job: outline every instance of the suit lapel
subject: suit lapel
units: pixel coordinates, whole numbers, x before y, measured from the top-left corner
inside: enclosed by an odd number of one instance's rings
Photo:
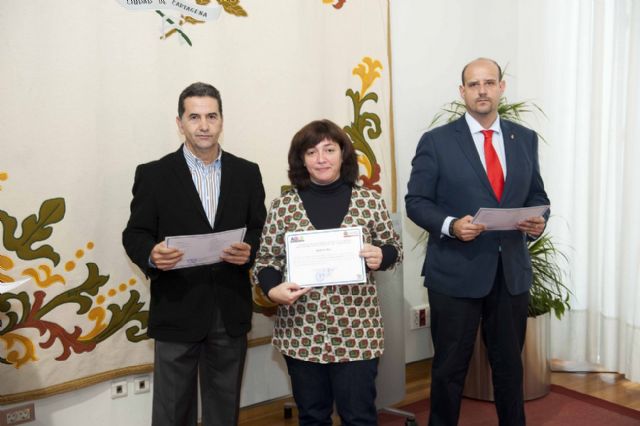
[[[218,195],[218,203],[217,205],[214,223],[214,230],[218,225],[221,217],[221,213],[223,209],[231,187],[232,176],[234,168],[232,164],[233,158],[225,152],[223,150],[221,158],[221,173],[220,192]]]
[[[183,147],[181,146],[174,154],[172,158],[172,168],[177,178],[178,188],[183,191],[188,197],[192,205],[192,208],[199,212],[199,214],[206,223],[210,225],[203,207],[192,177],[182,151]]]
[[[471,165],[473,169],[482,183],[495,199],[495,194],[488,179],[487,173],[483,166],[468,126],[463,115],[462,117],[455,122],[456,138],[458,144]]]
[[[506,167],[507,172],[503,194],[502,201],[508,198],[513,186],[514,176],[518,169],[517,152],[518,135],[514,132],[513,128],[507,120],[500,120],[502,132],[503,132],[503,143],[504,143]]]

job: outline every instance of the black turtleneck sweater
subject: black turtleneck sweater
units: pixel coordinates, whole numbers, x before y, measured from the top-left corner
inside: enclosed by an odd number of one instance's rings
[[[306,188],[299,190],[298,193],[311,224],[318,230],[339,228],[348,212],[353,188],[340,177],[337,181],[327,185],[320,185],[312,183]],[[282,282],[282,273],[273,268],[263,268],[258,275],[258,281],[265,295],[274,287]],[[398,255],[397,249],[390,245],[381,246],[383,258],[379,270],[385,270],[395,263]]]

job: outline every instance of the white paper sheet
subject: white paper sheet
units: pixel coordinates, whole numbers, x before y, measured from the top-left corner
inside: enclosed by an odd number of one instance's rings
[[[25,284],[33,280],[31,279],[33,278],[26,278],[12,282],[6,283],[0,283],[0,294],[8,293],[10,292],[14,292],[14,290],[18,289],[23,290],[19,288],[26,285]]]
[[[166,237],[165,242],[167,247],[180,249],[184,254],[182,258],[173,269],[177,269],[195,266],[218,263],[222,261],[221,256],[223,250],[234,243],[243,241],[246,230],[246,227],[233,230],[225,231],[216,233]]]
[[[517,223],[531,217],[543,216],[551,206],[548,205],[523,208],[480,208],[474,216],[472,222],[475,224],[482,224],[486,226],[486,230],[490,231],[503,230],[515,230]]]
[[[326,230],[286,233],[285,238],[287,261],[288,281],[303,286],[324,286],[328,285],[361,283],[366,281],[366,272],[364,260],[360,255],[363,242],[362,227],[351,227]]]

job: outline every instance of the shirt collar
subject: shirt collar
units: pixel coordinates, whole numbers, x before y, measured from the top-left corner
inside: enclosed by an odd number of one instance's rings
[[[201,168],[211,168],[218,169],[221,164],[221,160],[222,150],[220,147],[216,160],[209,164],[206,164],[192,153],[186,146],[186,144],[183,144],[183,154],[188,165],[190,169],[198,167]]]
[[[465,112],[465,119],[470,130],[471,134],[479,133],[483,130],[485,130],[476,119],[469,114]],[[501,134],[500,119],[499,114],[493,123],[488,130],[493,130],[494,133]]]

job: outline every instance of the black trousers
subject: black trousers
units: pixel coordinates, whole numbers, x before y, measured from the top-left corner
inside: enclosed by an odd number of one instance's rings
[[[428,290],[431,313],[431,328],[435,354],[432,367],[430,426],[456,426],[458,422],[462,392],[480,321],[482,318],[482,335],[486,345],[491,366],[496,406],[500,426],[525,425],[523,393],[523,372],[521,353],[525,338],[529,296],[528,292],[517,295],[510,295],[506,287],[501,262],[499,262],[494,285],[489,294],[483,298],[456,298]]]
[[[221,319],[219,309],[215,308],[214,319],[210,330],[205,340],[198,342],[177,342],[155,341],[155,352],[152,421],[152,426],[195,426],[197,422],[197,385],[199,377],[202,403],[202,426],[229,426],[236,425],[238,421],[239,405],[241,383],[247,347],[246,335],[234,337],[228,335]]]
[[[375,404],[376,394],[375,382],[377,374],[378,359],[324,364],[299,360],[286,356],[285,357],[291,381],[293,394],[299,414],[299,426],[332,426],[332,416],[334,401],[343,426],[377,426],[377,412]]]

